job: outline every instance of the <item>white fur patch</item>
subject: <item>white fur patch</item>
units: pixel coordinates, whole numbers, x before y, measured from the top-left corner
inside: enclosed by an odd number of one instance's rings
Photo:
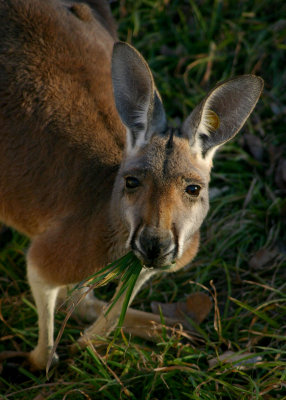
[[[34,267],[32,263],[28,261],[28,278],[35,301],[37,307],[39,332],[38,339],[38,343],[32,354],[33,361],[37,367],[44,368],[46,365],[50,356],[50,352],[54,343],[54,313],[57,297],[60,287],[48,285],[38,272],[37,268]]]
[[[202,114],[201,120],[197,130],[197,133],[205,135],[209,137],[212,133],[218,129],[220,124],[220,120],[217,114],[211,109],[211,104],[212,100],[210,97],[206,102],[203,109]],[[198,135],[196,135],[196,139],[193,147],[197,154],[202,155],[202,147],[203,149],[202,141]],[[216,146],[209,150],[207,154],[204,158],[210,166],[211,169],[212,163],[212,159],[215,153],[219,146]]]
[[[131,241],[135,231],[136,227],[134,223],[134,220],[133,215],[130,209],[128,209],[125,214],[126,219],[129,225],[130,229],[128,238],[126,242],[126,249],[130,248],[131,244]]]
[[[186,244],[188,244],[187,238],[193,235],[200,227],[208,211],[208,207],[206,208],[202,207],[201,203],[199,201],[193,205],[191,214],[188,219],[186,214],[179,224],[177,224],[178,232],[178,258],[180,258],[183,254],[186,249]]]
[[[140,133],[139,137],[135,140],[135,144],[131,144],[133,143],[133,138],[131,133],[129,129],[127,127],[126,130],[126,135],[127,139],[126,146],[126,154],[128,157],[133,156],[135,156],[138,151],[148,143],[148,142],[145,138],[145,133]]]

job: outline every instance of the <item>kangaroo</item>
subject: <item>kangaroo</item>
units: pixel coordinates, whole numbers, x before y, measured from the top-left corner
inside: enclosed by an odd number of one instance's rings
[[[170,128],[161,99],[146,61],[131,45],[118,41],[115,24],[108,6],[103,0],[91,0],[86,3],[64,0],[0,0],[0,163],[0,220],[29,237],[31,241],[27,255],[27,277],[37,306],[39,332],[38,343],[28,356],[33,368],[44,369],[49,359],[54,342],[54,311],[57,298],[63,288],[81,281],[131,250],[145,265],[133,292],[133,298],[144,282],[170,265],[168,272],[173,272],[187,265],[197,253],[199,244],[199,229],[209,209],[208,190],[213,156],[218,148],[237,134],[256,105],[263,88],[263,79],[253,75],[243,75],[218,84],[191,113],[179,128]],[[108,335],[116,325],[123,302],[121,298],[108,315],[101,314],[79,340],[79,346],[85,346],[89,340]],[[79,306],[84,309],[84,302]]]

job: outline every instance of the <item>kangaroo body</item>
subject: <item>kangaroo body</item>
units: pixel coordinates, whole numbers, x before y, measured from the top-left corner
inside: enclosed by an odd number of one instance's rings
[[[125,140],[125,131],[114,105],[109,68],[114,40],[110,33],[94,18],[90,9],[84,5],[78,5],[78,10],[84,9],[93,22],[80,19],[81,15],[77,10],[54,1],[6,1],[1,4],[1,62],[0,66],[1,86],[1,144],[0,149],[1,167],[0,182],[0,214],[2,220],[32,238],[43,237],[53,231],[47,252],[51,251],[62,267],[46,271],[50,281],[75,282],[80,278],[83,263],[89,270],[85,276],[109,262],[106,241],[106,231],[110,226],[104,220],[108,215],[110,193],[116,172],[121,161]],[[84,243],[90,240],[96,243],[95,247],[102,249],[102,256],[91,254],[93,266],[85,259],[86,251],[74,248],[81,245],[75,236],[79,233],[76,227],[80,220]],[[69,261],[64,253],[67,243],[73,243],[74,256],[70,254]],[[12,38],[6,25],[7,21],[17,36]],[[65,271],[69,269],[69,278]]]
[[[37,368],[45,368],[53,343],[53,316],[56,299],[61,288],[79,282],[132,249],[147,267],[138,280],[134,295],[145,281],[167,264],[175,263],[169,271],[175,271],[190,262],[197,252],[199,241],[199,228],[208,211],[208,186],[213,154],[219,146],[234,136],[241,127],[256,104],[262,89],[262,80],[248,74],[217,86],[193,112],[178,131],[169,128],[161,100],[146,62],[135,49],[125,43],[117,43],[116,28],[109,9],[104,1],[90,1],[89,5],[56,0],[1,0],[0,8],[0,220],[30,237],[31,243],[27,257],[28,277],[37,306],[39,317],[39,339],[37,347],[30,353],[30,361]],[[81,339],[82,344],[91,338],[109,333],[116,323],[120,310],[120,300],[108,317],[101,315]]]

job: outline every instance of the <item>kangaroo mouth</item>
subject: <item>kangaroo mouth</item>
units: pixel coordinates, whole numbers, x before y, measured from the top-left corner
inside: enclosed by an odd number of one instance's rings
[[[178,255],[178,244],[177,235],[173,232],[166,242],[166,235],[154,234],[154,230],[149,229],[149,231],[145,227],[145,232],[140,223],[135,230],[132,237],[130,241],[130,248],[139,259],[143,265],[146,269],[152,269],[167,270],[174,266],[176,260]],[[142,237],[142,232],[146,235]],[[150,230],[153,234],[149,235]]]
[[[134,241],[134,244],[130,246],[135,255],[139,258],[143,265],[146,269],[156,269],[167,270],[174,266],[177,252],[175,247],[171,251],[164,255],[152,258],[148,258],[139,250]]]

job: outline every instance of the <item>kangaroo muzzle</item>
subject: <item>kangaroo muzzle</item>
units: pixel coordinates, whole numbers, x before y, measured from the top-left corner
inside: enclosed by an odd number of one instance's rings
[[[151,267],[158,268],[163,267],[174,262],[176,255],[176,246],[173,233],[169,230],[162,230],[155,228],[149,227],[145,227],[138,233],[138,237],[134,240],[132,244],[132,248],[135,253],[141,260],[146,267],[153,268]]]

